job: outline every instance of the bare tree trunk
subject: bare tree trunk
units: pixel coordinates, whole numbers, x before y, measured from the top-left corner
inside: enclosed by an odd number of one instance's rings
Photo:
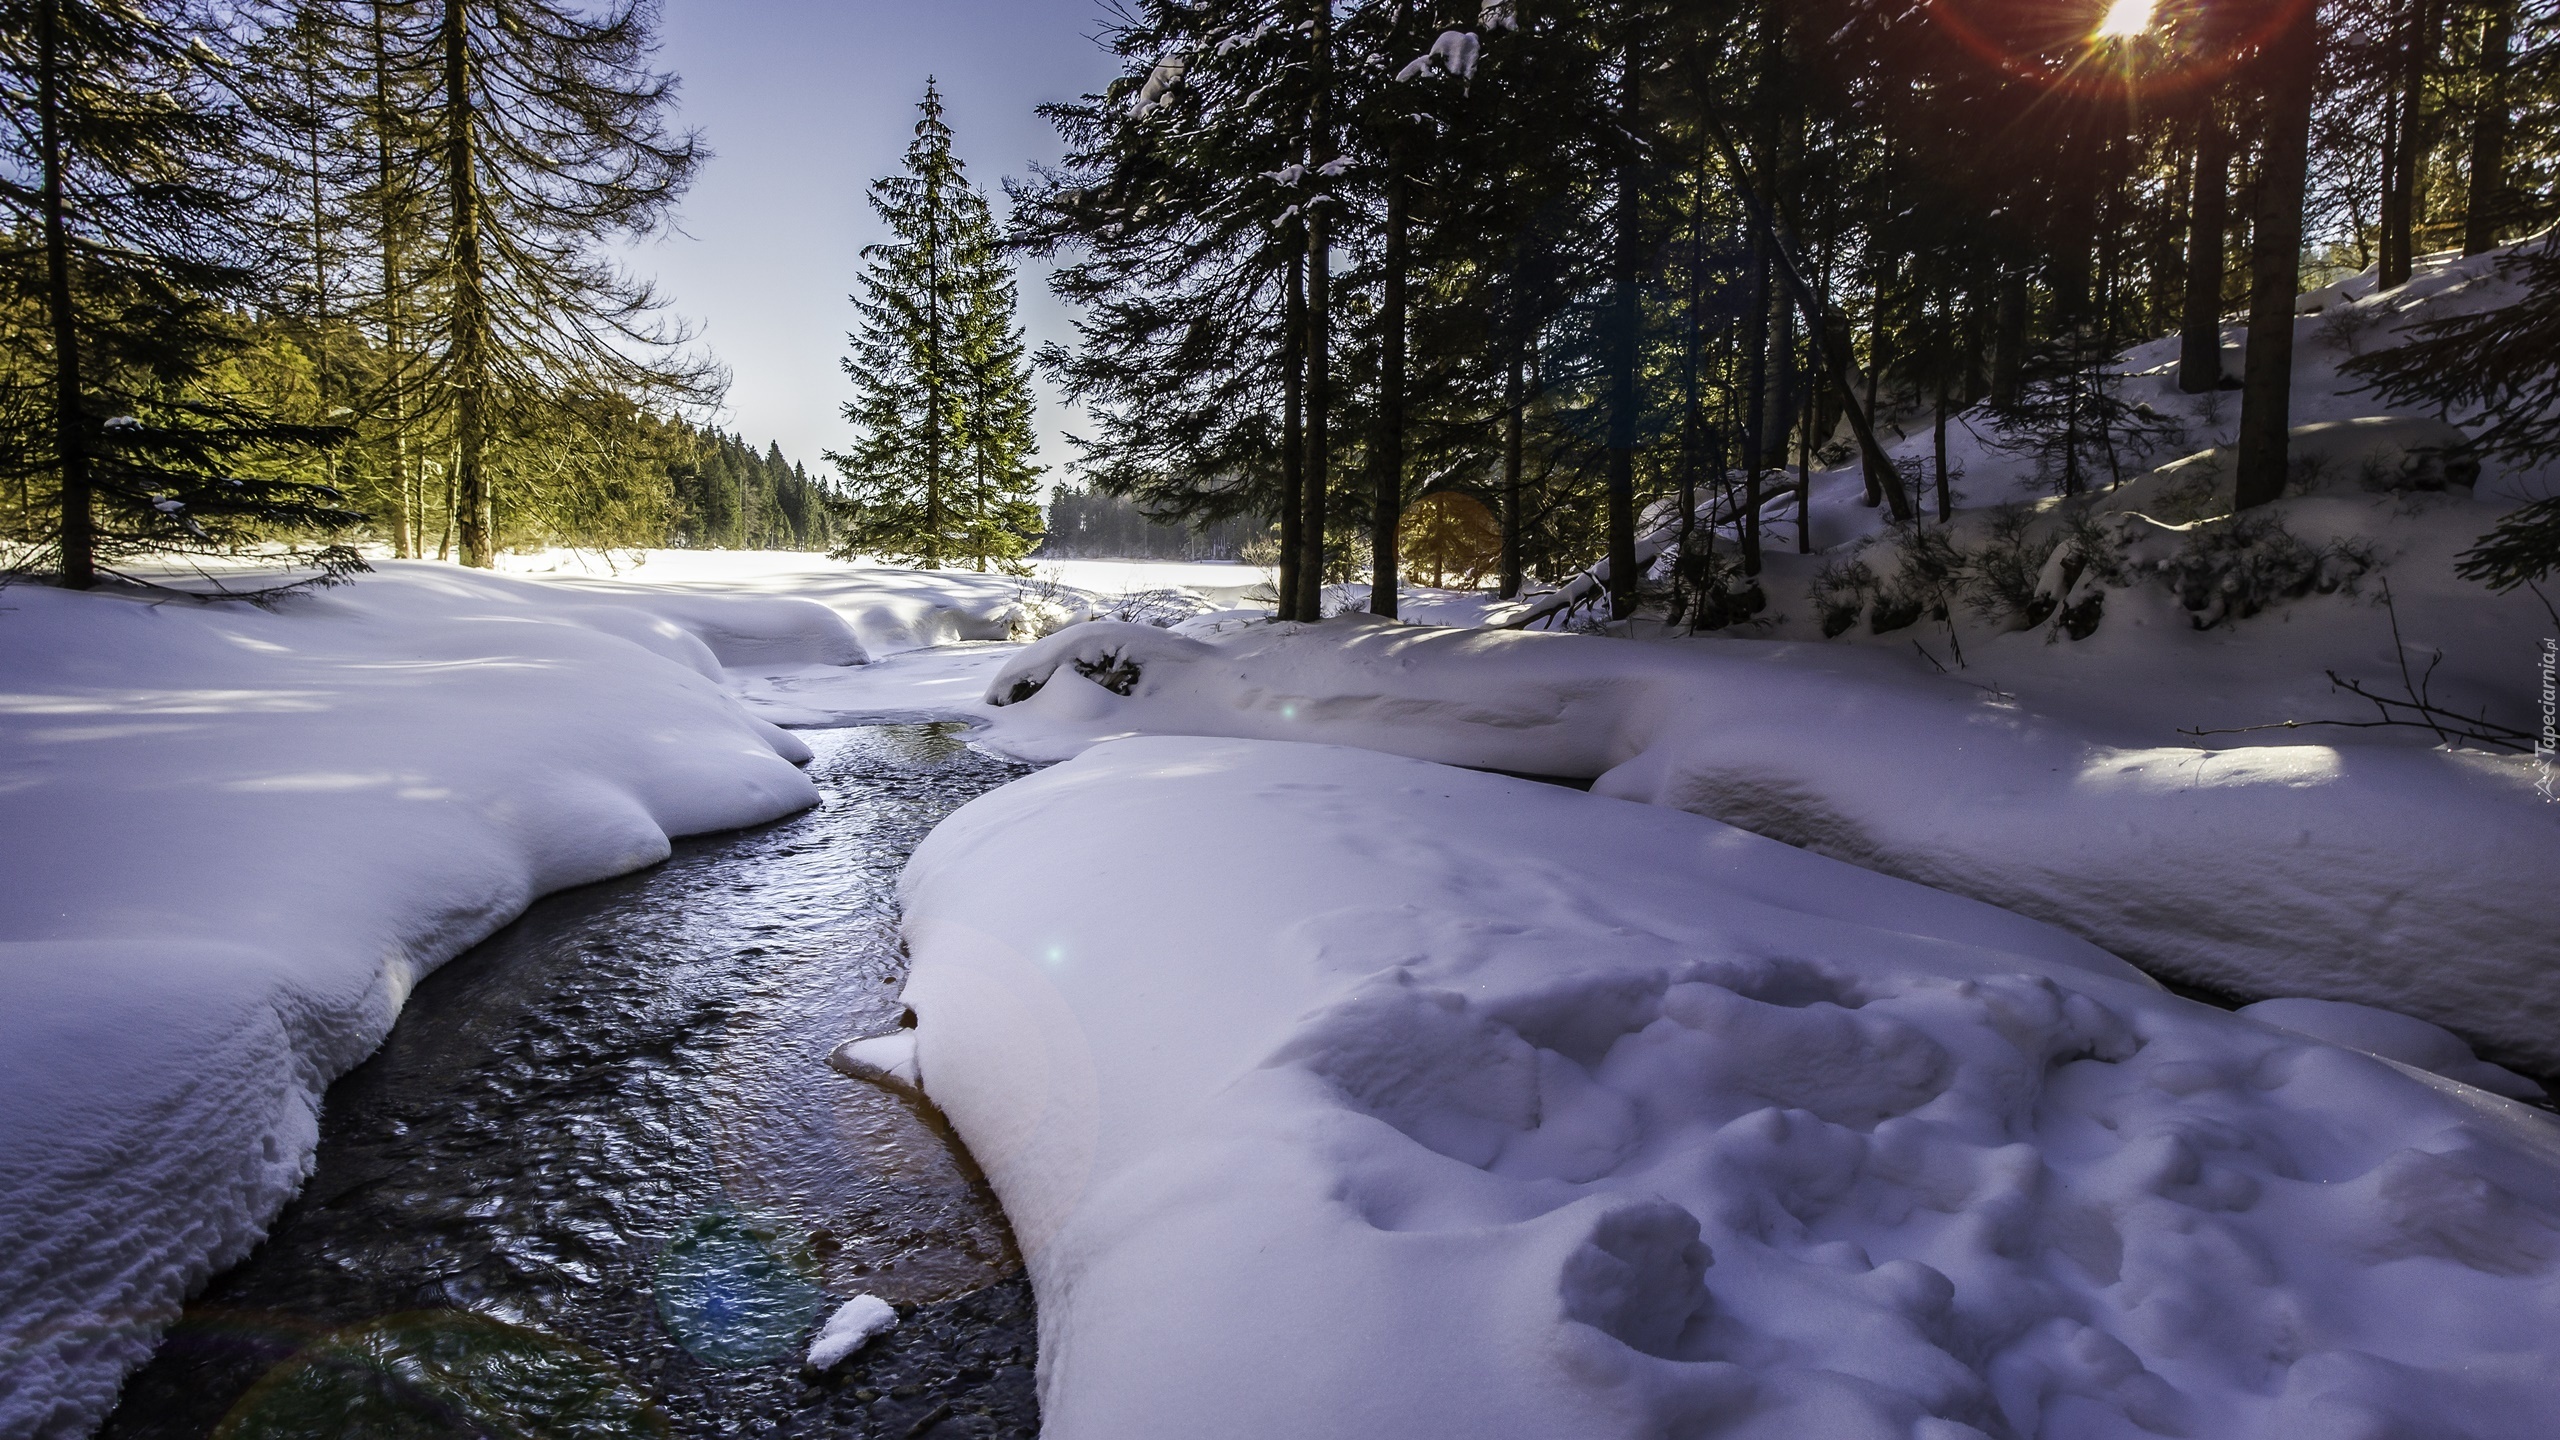
[[[2297,299],[2309,128],[2318,64],[2317,2],[2305,4],[2258,56],[2259,88],[2265,98],[2261,162],[2252,237],[2252,290],[2237,454],[2236,507],[2244,509],[2279,498],[2287,478],[2295,303]]]
[[[1989,396],[1992,406],[2004,408],[2016,404],[2022,392],[2029,303],[2028,278],[2024,267],[2012,261],[2004,264],[1998,285]]]
[[[2221,385],[2222,292],[2228,219],[2228,178],[2231,138],[2209,93],[2199,104],[2191,196],[2178,382],[2182,392],[2201,393]]]
[[[2424,101],[2428,63],[2436,47],[2437,0],[2406,0],[2406,19],[2403,29],[2398,92],[2394,100],[2396,142],[2391,155],[2381,209],[2381,250],[2377,275],[2380,287],[2389,290],[2407,282],[2413,272],[2420,172],[2419,160],[2426,148]]]
[[[1639,579],[1635,554],[1633,476],[1640,398],[1635,376],[1640,314],[1637,294],[1643,261],[1637,147],[1641,85],[1641,53],[1631,33],[1624,47],[1618,109],[1623,149],[1618,164],[1614,210],[1615,249],[1609,362],[1609,405],[1607,455],[1607,534],[1612,618],[1631,618],[1636,606]]]
[[[1306,349],[1305,253],[1302,236],[1293,235],[1288,266],[1284,346],[1282,480],[1277,618],[1288,620],[1297,618],[1299,589],[1303,569],[1302,542],[1305,448],[1304,394]]]
[[[1742,513],[1736,517],[1743,574],[1756,576],[1761,566],[1756,519],[1760,497],[1760,475],[1767,449],[1765,396],[1769,355],[1769,314],[1771,303],[1771,265],[1764,236],[1756,228],[1749,240],[1746,265],[1747,292],[1741,341],[1744,370],[1742,401],[1742,466],[1744,473]]]
[[[67,589],[89,589],[96,581],[92,472],[88,451],[64,189],[65,158],[60,116],[64,61],[61,51],[59,0],[42,0],[38,14],[39,84],[39,142],[42,154],[41,198],[47,270],[47,300],[54,353],[53,413],[58,481],[60,584]]]
[[[1524,451],[1524,424],[1523,347],[1516,314],[1512,319],[1506,370],[1503,476],[1503,510],[1501,522],[1502,569],[1500,599],[1516,598],[1522,587],[1522,490]]]
[[[1681,380],[1681,428],[1679,454],[1680,513],[1677,548],[1680,564],[1676,571],[1671,614],[1675,619],[1686,611],[1680,580],[1691,572],[1705,421],[1702,384],[1703,348],[1703,234],[1706,215],[1706,184],[1707,152],[1702,135],[1693,176],[1687,227]]]
[[[1943,525],[1953,519],[1948,456],[1948,422],[1950,406],[1950,384],[1957,357],[1952,353],[1955,334],[1952,312],[1955,296],[1942,287],[1939,297],[1935,335],[1933,441],[1938,521]]]
[[[1310,201],[1308,230],[1307,399],[1306,474],[1301,525],[1300,620],[1321,620],[1324,576],[1324,536],[1329,475],[1330,346],[1330,194],[1319,193]],[[1331,60],[1331,0],[1315,0],[1313,46],[1315,96],[1311,117],[1309,159],[1318,168],[1330,161],[1332,85]]]
[[[1880,489],[1894,519],[1909,520],[1915,515],[1910,497],[1890,459],[1884,453],[1873,429],[1871,414],[1858,397],[1846,335],[1833,326],[1827,308],[1776,231],[1773,217],[1754,187],[1718,117],[1711,109],[1705,117],[1721,157],[1759,236],[1764,239],[1788,289],[1803,312],[1808,331],[1816,337],[1826,375],[1857,440],[1865,472]]]
[[[442,17],[445,100],[445,138],[454,258],[449,371],[455,399],[454,511],[462,564],[485,568],[494,566],[491,506],[484,475],[488,394],[491,384],[490,325],[481,242],[466,0],[445,0]]]
[[[1391,146],[1387,182],[1380,325],[1380,370],[1377,425],[1373,442],[1372,581],[1369,610],[1378,616],[1396,617],[1400,584],[1399,548],[1404,476],[1404,446],[1406,367],[1408,204],[1405,146],[1401,136]]]
[[[372,69],[376,223],[382,286],[383,345],[388,373],[385,398],[391,431],[395,498],[394,550],[396,558],[417,558],[423,554],[424,503],[422,490],[412,473],[407,396],[407,344],[403,310],[406,266],[394,189],[395,167],[389,130],[394,115],[389,89],[389,65],[380,0],[369,8]]]
[[[2495,245],[2497,232],[2507,217],[2506,153],[2511,124],[2509,82],[2515,0],[2492,0],[2483,30],[2478,61],[2481,76],[2471,137],[2464,243],[2465,255],[2481,254]]]

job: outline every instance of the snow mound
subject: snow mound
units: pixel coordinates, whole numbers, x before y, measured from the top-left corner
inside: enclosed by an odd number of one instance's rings
[[[2380,1006],[2444,1025],[2499,1057],[2560,1069],[2560,977],[2545,960],[2560,907],[2560,810],[2537,801],[2532,757],[2374,746],[2281,745],[2221,749],[2105,743],[2079,726],[1951,677],[1914,674],[1900,658],[1859,647],[1736,641],[1660,646],[1581,636],[1423,628],[1348,615],[1319,625],[1265,625],[1201,641],[1135,627],[1079,626],[1017,653],[997,675],[988,695],[1025,699],[989,712],[981,743],[1028,759],[1061,759],[1102,738],[1143,733],[1321,741],[1512,773],[1594,779],[1598,792],[1705,814],[1817,852],[2006,907],[2067,929],[2157,972],[2243,996],[2306,995]]]
[[[806,1359],[808,1368],[821,1371],[831,1369],[862,1348],[873,1338],[894,1328],[899,1323],[894,1307],[878,1296],[863,1294],[854,1297],[835,1310],[824,1323],[810,1346]]]
[[[1041,1306],[1044,1435],[1082,1437],[1590,1437],[2455,1435],[2518,1440],[2547,1433],[2549,1357],[2560,1352],[2560,1134],[2547,1117],[2475,1090],[2170,996],[2086,943],[2032,922],[1677,812],[1333,746],[1144,738],[1114,743],[967,805],[919,848],[904,883],[922,1074],[1014,1218]],[[1211,854],[1250,885],[1171,885]]]
[[[508,921],[538,895],[657,862],[673,837],[765,822],[815,803],[800,740],[742,711],[719,685],[724,660],[859,660],[855,628],[827,605],[780,596],[663,595],[391,564],[348,585],[257,609],[12,587],[0,612],[0,1005],[0,1435],[54,1437],[88,1434],[194,1286],[245,1254],[308,1171],[322,1089],[376,1047],[418,978]]]
[[[2478,1059],[2458,1037],[2440,1027],[2406,1015],[2344,1002],[2297,998],[2277,998],[2241,1007],[2238,1013],[2280,1027],[2426,1071],[2497,1094],[2524,1099],[2541,1099],[2545,1090],[2535,1081]]]

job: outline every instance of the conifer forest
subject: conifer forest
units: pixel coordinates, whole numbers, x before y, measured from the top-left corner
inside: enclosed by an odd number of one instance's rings
[[[1014,193],[1021,244],[1065,259],[1055,284],[1084,309],[1080,343],[1041,356],[1102,420],[1082,460],[1094,483],[1171,516],[1270,516],[1284,532],[1283,613],[1313,614],[1311,576],[1371,575],[1391,598],[1404,508],[1439,489],[1465,489],[1500,517],[1502,593],[1606,560],[1621,612],[1634,603],[1638,516],[1666,496],[1739,518],[1728,562],[1746,595],[1765,546],[1806,543],[1787,498],[1809,469],[1858,458],[1872,504],[1915,524],[1946,513],[1945,472],[1888,462],[1874,436],[1882,416],[1936,423],[1987,399],[2007,441],[2046,456],[2060,492],[2088,489],[2141,416],[2113,399],[2104,364],[2134,338],[2183,333],[2182,387],[2239,390],[2244,505],[2281,487],[2294,294],[2378,263],[2387,288],[2432,250],[2478,252],[2551,223],[2555,210],[2560,12],[2518,0],[2320,6],[2279,0],[2128,0],[2106,7],[1977,0],[1628,4],[1395,0],[1349,5],[1136,4],[1108,35],[1126,67],[1109,92],[1051,110],[1071,155]],[[2518,417],[2545,412],[2560,383],[2549,274],[2530,339],[2512,315],[2496,361],[2464,334],[2365,361],[2371,379],[2405,399],[2504,398]],[[2246,315],[2251,371],[2223,373],[2224,316]],[[2549,421],[2517,420],[2499,436],[2522,453],[2550,454]]]
[[[822,483],[700,420],[725,378],[662,301],[607,248],[665,227],[707,151],[675,114],[675,78],[652,68],[651,10],[530,0],[338,0],[214,7],[189,0],[30,0],[0,16],[7,124],[0,137],[8,231],[0,336],[0,528],[14,563],[81,585],[121,557],[288,543],[328,563],[361,539],[389,554],[484,564],[506,546],[768,545],[823,548],[832,542]]]

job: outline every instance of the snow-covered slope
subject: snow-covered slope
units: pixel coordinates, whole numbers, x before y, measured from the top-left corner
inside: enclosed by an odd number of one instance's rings
[[[1895,657],[1853,647],[1764,643],[1646,644],[1594,637],[1435,629],[1347,616],[1315,626],[1265,625],[1204,641],[1144,627],[1095,624],[1066,629],[1017,653],[989,684],[996,709],[982,742],[1024,757],[1060,758],[1104,738],[1141,733],[1315,740],[1494,770],[1595,779],[1598,792],[1691,810],[1860,865],[1995,903],[2056,925],[2164,974],[2250,996],[2285,995],[2362,1002],[2426,1018],[2544,1072],[2560,1067],[2560,975],[2546,958],[2560,915],[2560,809],[2538,801],[2534,760],[2404,747],[2122,745],[1949,677],[1914,674]]]
[[[813,598],[535,582],[401,563],[345,586],[258,609],[20,587],[0,591],[0,1144],[0,1436],[85,1435],[197,1281],[245,1252],[306,1172],[321,1089],[378,1044],[416,978],[510,919],[539,894],[656,862],[672,837],[765,821],[814,803],[798,740],[744,713],[720,687],[725,665],[841,669],[902,627],[943,633],[991,623],[970,587],[908,595],[895,575],[871,580],[876,608],[847,591]]]
[[[1670,810],[1327,745],[1151,738],[1116,741],[964,807],[920,848],[904,882],[921,1078],[984,1166],[1015,1223],[1041,1300],[1043,1432],[1053,1440],[1603,1437],[2261,1437],[2545,1435],[2560,1328],[2560,1130],[2505,1100],[2168,995],[2086,943],[2026,920]]]

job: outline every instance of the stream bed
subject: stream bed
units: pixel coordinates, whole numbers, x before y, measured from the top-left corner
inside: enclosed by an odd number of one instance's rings
[[[972,752],[955,724],[806,731],[824,801],[813,811],[749,831],[683,842],[661,867],[542,899],[515,923],[421,982],[382,1050],[328,1091],[315,1173],[255,1253],[211,1283],[127,1388],[104,1437],[782,1436],[1029,1437],[1036,1433],[1033,1303],[1005,1224],[976,1169],[929,1106],[827,1067],[838,1041],[896,1027],[902,974],[895,881],[910,851],[946,813],[1029,769]],[[900,1325],[824,1375],[801,1365],[814,1325],[845,1299],[866,1292],[899,1306]]]

